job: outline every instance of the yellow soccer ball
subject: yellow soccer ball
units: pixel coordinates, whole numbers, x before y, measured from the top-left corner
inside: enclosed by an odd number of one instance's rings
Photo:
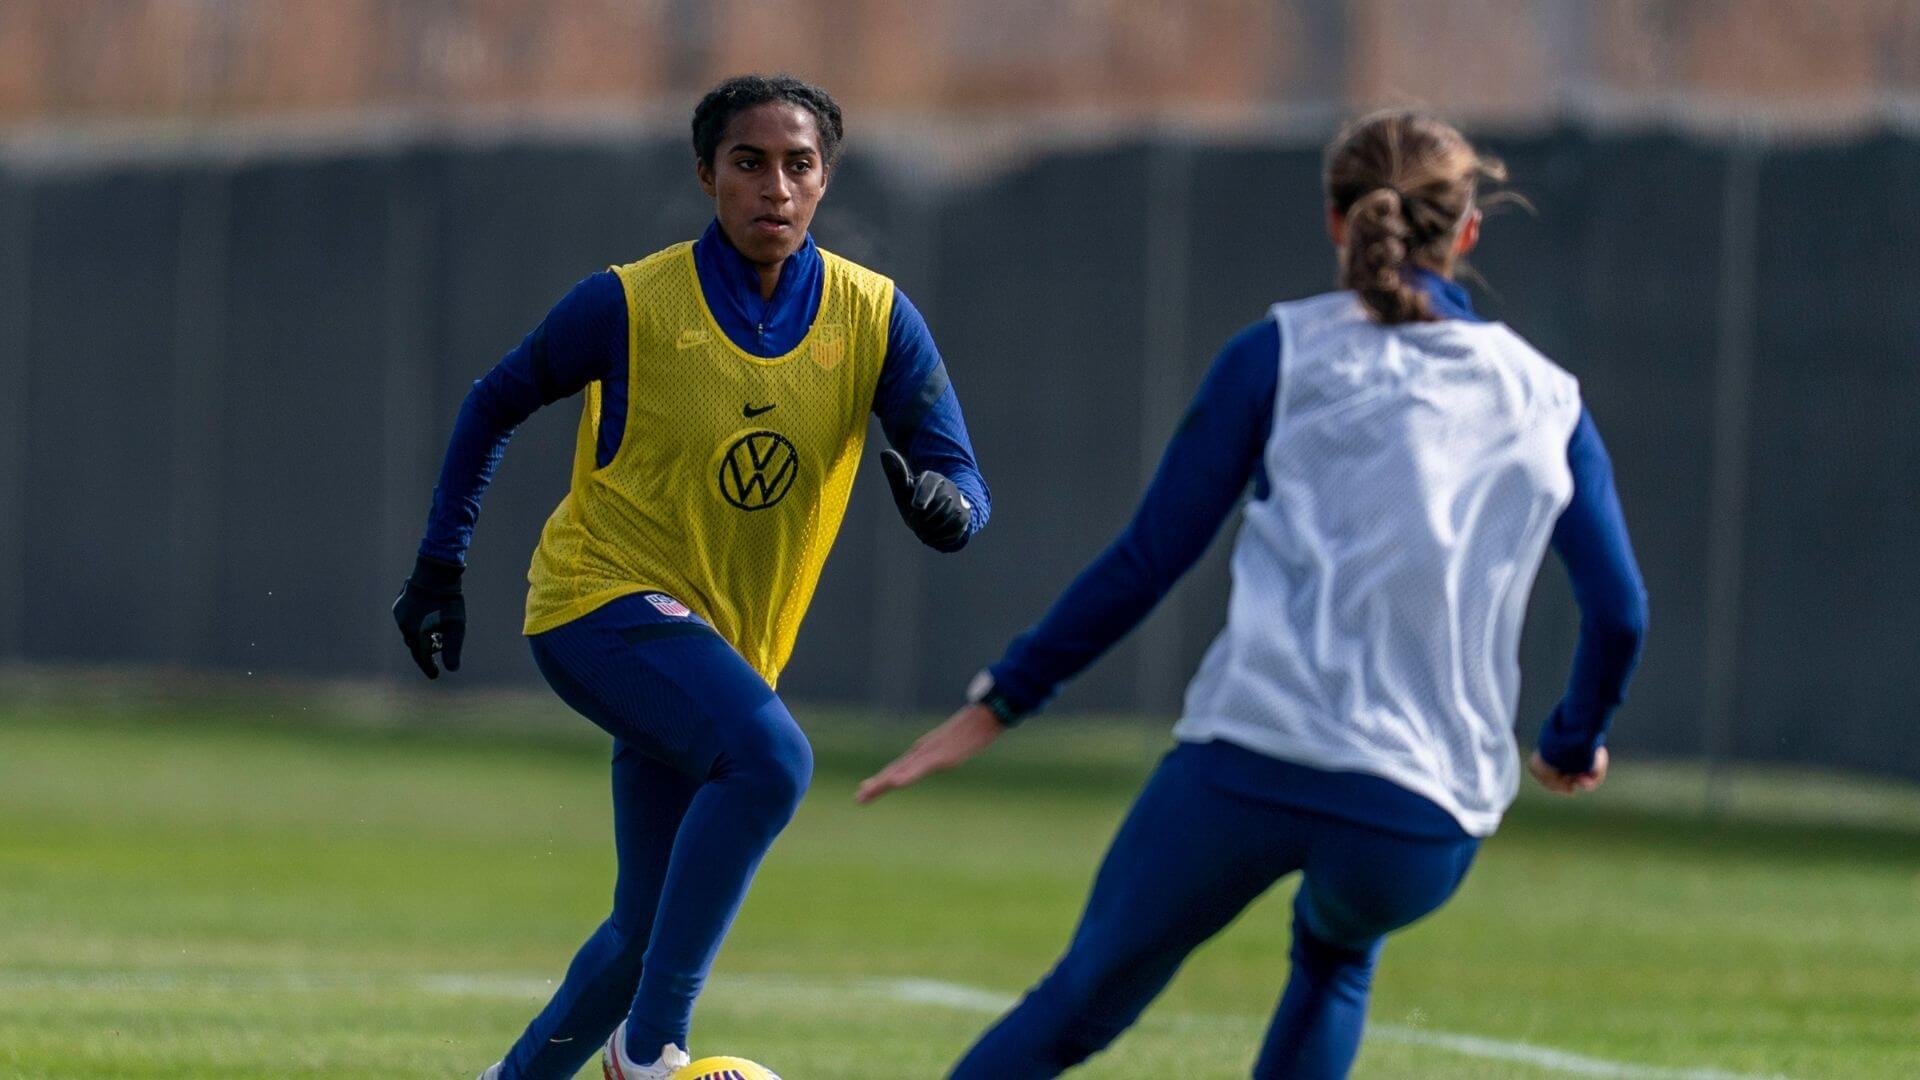
[[[776,1073],[757,1063],[741,1058],[723,1056],[704,1058],[682,1067],[673,1074],[672,1080],[780,1080]]]

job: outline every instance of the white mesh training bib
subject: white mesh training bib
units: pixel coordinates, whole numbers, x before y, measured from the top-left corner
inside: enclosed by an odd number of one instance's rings
[[[1490,835],[1517,791],[1518,763],[1513,728],[1519,686],[1518,645],[1527,599],[1554,524],[1572,494],[1566,447],[1581,413],[1577,382],[1502,324],[1449,321],[1384,327],[1369,321],[1353,293],[1340,292],[1273,307],[1281,339],[1279,393],[1264,459],[1272,491],[1246,507],[1234,550],[1229,618],[1189,686],[1176,737],[1186,741],[1222,739],[1274,757],[1326,770],[1363,772],[1390,780],[1445,807],[1472,836]]]

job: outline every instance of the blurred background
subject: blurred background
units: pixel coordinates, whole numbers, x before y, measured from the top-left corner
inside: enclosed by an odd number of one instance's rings
[[[933,555],[903,529],[870,459],[782,688],[816,747],[814,787],[759,875],[698,1013],[701,1051],[745,1054],[802,1080],[936,1077],[1059,949],[1114,825],[1167,740],[1185,682],[1225,614],[1225,540],[1137,633],[1038,718],[969,767],[859,810],[853,787],[940,713],[1121,526],[1216,348],[1276,302],[1329,289],[1334,257],[1322,233],[1321,148],[1344,118],[1383,105],[1434,109],[1504,158],[1528,203],[1489,219],[1472,286],[1477,303],[1577,374],[1607,442],[1652,599],[1652,632],[1602,791],[1570,803],[1527,789],[1447,909],[1394,938],[1374,989],[1361,1080],[1757,1080],[1920,1077],[1920,273],[1920,0],[0,0],[0,1078],[434,1080],[475,1075],[521,1028],[605,906],[612,875],[605,738],[540,684],[518,630],[536,531],[565,490],[577,406],[564,402],[523,425],[487,498],[466,577],[470,624],[464,670],[428,685],[405,656],[387,608],[412,563],[453,416],[467,390],[580,277],[699,234],[712,212],[696,187],[686,126],[700,94],[729,73],[784,70],[826,85],[846,106],[850,143],[814,229],[823,245],[893,276],[924,312],[945,355],[995,497],[992,525],[959,557]],[[1289,960],[1285,882],[1206,948],[1086,1080],[1244,1077]],[[1563,572],[1547,559],[1524,642],[1523,746],[1564,686],[1577,627]]]
[[[1329,287],[1317,173],[1321,146],[1343,118],[1380,105],[1419,105],[1454,119],[1503,159],[1534,211],[1498,215],[1478,257],[1477,301],[1578,375],[1608,443],[1653,600],[1653,634],[1614,745],[1642,756],[1834,766],[1919,777],[1920,439],[1920,3],[1915,0],[1092,0],[1034,5],[983,0],[548,0],[6,0],[0,4],[0,663],[82,681],[120,670],[407,684],[414,676],[385,610],[412,560],[445,440],[464,391],[579,277],[697,234],[711,214],[693,179],[685,122],[702,91],[727,73],[782,69],[826,85],[846,106],[851,143],[815,230],[823,245],[894,276],[925,313],[948,360],[995,498],[993,524],[960,558],[940,558],[911,541],[869,466],[782,689],[793,699],[903,715],[944,706],[1119,528],[1214,349],[1273,302]],[[540,523],[564,491],[575,409],[566,403],[525,425],[487,499],[467,577],[472,625],[462,687],[535,684],[518,628],[525,567]],[[1057,708],[1173,719],[1185,680],[1224,616],[1224,541],[1138,634],[1066,693]],[[1550,559],[1528,624],[1524,734],[1561,691],[1575,613]]]

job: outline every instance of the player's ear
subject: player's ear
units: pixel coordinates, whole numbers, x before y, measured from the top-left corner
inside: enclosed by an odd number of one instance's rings
[[[1455,242],[1453,255],[1457,258],[1465,256],[1476,247],[1480,236],[1480,227],[1482,219],[1482,211],[1477,208],[1470,212],[1462,224]]]
[[[1344,250],[1346,239],[1346,224],[1345,217],[1331,202],[1326,205],[1326,226],[1328,234],[1334,246],[1338,249]]]
[[[703,193],[710,198],[717,198],[717,190],[715,184],[715,172],[713,166],[710,162],[696,158],[696,175]]]

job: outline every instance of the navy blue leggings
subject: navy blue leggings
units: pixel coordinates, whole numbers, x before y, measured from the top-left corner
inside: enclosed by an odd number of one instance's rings
[[[565,1080],[574,1076],[624,1018],[628,1020],[627,1046],[635,1061],[652,1062],[666,1043],[687,1044],[693,1005],[763,856],[794,813],[812,777],[812,749],[781,701],[730,645],[695,617],[668,615],[637,594],[530,639],[536,663],[565,703],[613,735],[613,804],[618,873],[611,913],[578,951],[561,986],[505,1059],[504,1080]]]
[[[1385,935],[1437,909],[1458,887],[1479,845],[1472,838],[1430,839],[1405,836],[1248,796],[1239,788],[1216,782],[1220,776],[1259,767],[1258,754],[1217,742],[1180,745],[1165,757],[1132,807],[1098,874],[1085,913],[1062,960],[960,1061],[953,1080],[1031,1080],[1054,1077],[1107,1046],[1139,1016],[1192,950],[1215,934],[1280,878],[1298,869],[1303,875],[1294,905],[1291,975],[1252,1075],[1259,1080],[1345,1078],[1358,1050],[1372,974]]]

